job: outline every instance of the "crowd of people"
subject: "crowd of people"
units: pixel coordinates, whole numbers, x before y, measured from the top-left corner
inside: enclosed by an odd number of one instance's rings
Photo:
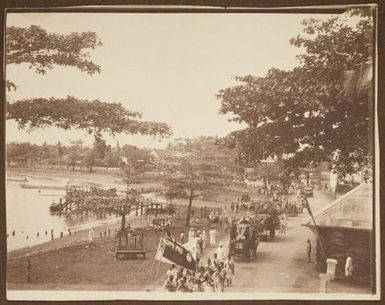
[[[221,244],[212,258],[208,258],[206,263],[198,262],[196,270],[191,270],[181,267],[178,270],[174,264],[167,270],[167,278],[164,284],[164,290],[171,292],[224,292],[225,287],[232,285],[232,281],[235,271],[234,263],[230,255],[225,256],[225,251],[222,244]]]
[[[244,214],[241,218],[251,221],[251,214],[260,213],[271,214],[269,208],[274,208],[276,210],[277,226],[279,233],[285,234],[288,221],[288,216],[285,208],[288,204],[288,195],[293,195],[297,203],[303,201],[303,197],[301,186],[293,184],[287,187],[284,187],[278,183],[271,185],[265,189],[261,188],[260,194],[264,193],[270,196],[268,203],[261,205],[262,209],[251,213],[251,200],[243,195],[238,200],[231,202],[229,214],[226,209],[226,207],[222,210],[211,210],[208,216],[209,224],[208,230],[204,228],[195,232],[193,228],[189,229],[188,233],[182,232],[179,240],[181,244],[191,243],[196,245],[197,266],[196,270],[191,270],[181,267],[178,269],[173,264],[167,272],[167,278],[164,284],[164,289],[170,292],[223,292],[226,286],[232,285],[234,273],[234,263],[231,256],[227,254],[221,243],[211,258],[207,258],[204,263],[199,258],[203,257],[205,249],[210,247],[212,248],[217,246],[217,229],[227,229],[237,217],[239,219],[239,213]]]

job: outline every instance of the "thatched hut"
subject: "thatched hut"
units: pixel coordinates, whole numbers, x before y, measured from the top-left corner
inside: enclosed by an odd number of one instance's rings
[[[373,189],[371,183],[363,183],[315,214],[313,214],[318,231],[315,227],[311,218],[308,219],[301,225],[308,226],[317,236],[317,230],[322,244],[317,239],[317,264],[324,272],[326,269],[326,258],[332,258],[337,260],[336,277],[340,278],[344,276],[346,259],[349,251],[353,261],[353,279],[371,284],[374,279],[374,271],[373,216]]]

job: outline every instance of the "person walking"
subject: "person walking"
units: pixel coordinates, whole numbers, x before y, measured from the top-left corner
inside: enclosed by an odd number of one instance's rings
[[[181,232],[180,237],[180,243],[183,244],[185,243],[185,236],[184,232]]]
[[[188,242],[192,242],[195,237],[195,233],[193,228],[191,227],[188,234]]]
[[[199,232],[201,231],[198,231],[197,242],[198,247],[199,251],[199,255],[202,255],[203,253],[203,238],[201,233]]]
[[[171,275],[175,281],[176,280],[178,272],[176,268],[176,265],[174,264],[172,264],[170,268],[167,270],[167,274],[166,272],[168,279]]]
[[[213,247],[216,245],[216,231],[214,227],[211,227],[210,232],[209,230],[210,240],[210,246]]]
[[[203,278],[202,287],[204,292],[214,292],[214,286],[213,279],[211,275],[209,267],[206,267],[203,274]]]
[[[215,217],[214,214],[214,213],[212,210],[209,215],[209,220],[210,226],[213,222]]]
[[[311,260],[311,255],[312,247],[310,239],[308,239],[307,242],[307,253],[308,261],[310,264]]]
[[[166,280],[165,284],[164,285],[164,289],[165,287],[166,291],[171,292],[175,292],[176,290],[176,285],[174,280],[174,276],[172,275],[170,275]]]
[[[89,228],[88,237],[89,243],[92,243],[93,242],[94,234],[94,230],[93,228]]]
[[[353,261],[351,255],[351,251],[348,251],[346,260],[345,265],[345,275],[348,279],[352,279],[353,271]]]
[[[31,273],[32,269],[31,261],[29,258],[27,261],[27,270],[26,268],[27,279],[28,283],[31,283],[32,281]]]
[[[207,240],[208,242],[207,233],[205,227],[204,227],[202,231],[203,248],[203,249],[207,247]]]
[[[224,260],[226,256],[225,255],[225,250],[222,243],[220,243],[220,244],[216,251],[217,256],[219,261],[223,261]]]

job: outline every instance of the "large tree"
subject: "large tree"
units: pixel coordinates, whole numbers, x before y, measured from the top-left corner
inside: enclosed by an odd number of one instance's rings
[[[354,93],[344,88],[344,80],[346,71],[363,68],[370,61],[372,52],[372,17],[361,14],[356,25],[343,21],[343,17],[335,17],[324,20],[311,19],[303,21],[304,33],[292,39],[290,43],[306,51],[298,57],[301,65],[289,71],[270,69],[264,78],[250,75],[236,78],[239,84],[219,91],[217,96],[221,103],[221,114],[234,113],[234,121],[246,123],[249,127],[232,133],[226,139],[226,143],[241,148],[241,158],[249,162],[259,162],[270,157],[284,156],[286,168],[293,170],[327,161],[332,164],[332,168],[342,176],[357,171],[370,160],[371,151],[368,144],[369,136],[369,121],[371,114],[369,95],[370,86]]]
[[[32,24],[29,28],[25,28],[12,26],[6,28],[6,64],[26,64],[31,70],[32,68],[38,73],[44,74],[55,66],[75,67],[82,71],[91,75],[101,70],[100,66],[90,60],[89,50],[102,45],[101,41],[94,32],[72,33],[68,35],[49,33],[40,27]],[[17,88],[9,79],[7,85],[8,89]]]
[[[168,177],[165,183],[166,190],[165,193],[166,198],[170,199],[181,198],[188,199],[188,205],[185,225],[189,227],[193,200],[198,197],[200,192],[204,191],[208,191],[214,187],[224,185],[229,180],[234,177],[223,170],[234,166],[236,155],[234,151],[227,149],[220,149],[215,145],[216,139],[209,137],[201,137],[196,139],[182,139],[167,149],[174,153],[174,166],[169,170]]]
[[[119,103],[110,103],[97,100],[88,101],[68,96],[64,98],[32,98],[20,100],[13,103],[7,102],[6,119],[17,121],[18,127],[30,131],[36,128],[43,128],[53,126],[67,130],[72,128],[81,129],[100,138],[104,131],[112,135],[120,133],[167,136],[170,132],[169,126],[162,123],[140,121],[141,114],[127,110]],[[38,26],[33,25],[28,28],[14,27],[8,27],[6,33],[6,65],[28,65],[29,69],[34,69],[37,73],[44,74],[55,66],[74,67],[91,75],[100,72],[101,68],[90,59],[90,50],[102,45],[101,41],[94,32],[88,32],[65,34],[49,33]],[[9,90],[17,88],[11,80],[7,80],[7,86]]]

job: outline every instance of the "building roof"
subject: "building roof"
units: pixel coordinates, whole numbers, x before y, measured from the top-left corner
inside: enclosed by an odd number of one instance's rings
[[[358,91],[362,91],[370,87],[373,80],[373,64],[372,59],[366,63],[357,67],[356,69],[352,70],[345,71],[344,76],[344,89],[348,92],[354,93]]]
[[[328,206],[314,214],[315,221],[318,227],[323,228],[323,227],[344,228],[360,230],[372,230],[373,228],[373,191],[371,183],[363,183],[333,202]],[[309,217],[302,225],[310,227],[314,226],[311,218]]]

